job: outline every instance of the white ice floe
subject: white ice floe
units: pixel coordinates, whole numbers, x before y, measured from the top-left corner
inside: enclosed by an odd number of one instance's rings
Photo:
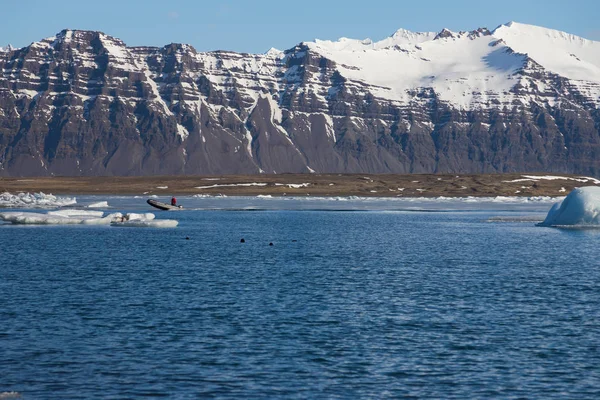
[[[125,214],[119,213],[113,213],[105,215],[102,211],[79,210],[71,210],[64,210],[52,211],[45,213],[23,212],[4,212],[0,213],[0,221],[9,222],[13,224],[30,225],[107,225],[118,226],[141,227],[174,227],[178,225],[178,221],[174,220],[155,220],[155,215],[151,213],[138,214],[134,213]]]
[[[89,204],[84,207],[88,208],[108,208],[109,206],[107,201],[99,201],[101,202],[97,202]]]
[[[537,225],[542,226],[600,226],[600,188],[594,186],[575,188],[564,200],[553,205],[544,221]]]
[[[37,193],[24,193],[12,194],[8,192],[0,193],[0,207],[11,208],[20,208],[24,207],[31,208],[51,208],[72,205],[76,204],[76,199],[67,197],[58,197],[51,194],[45,194],[41,192]]]
[[[110,223],[111,226],[120,227],[142,227],[165,228],[170,228],[175,227],[179,224],[177,220],[167,219],[161,219],[159,220],[155,219],[155,215],[151,213],[145,213],[141,214],[137,213],[130,213],[119,218],[112,220]]]
[[[111,223],[111,226],[122,227],[143,227],[166,228],[170,228],[175,227],[179,224],[177,220],[156,220],[139,219],[126,221],[121,222],[117,221]]]
[[[48,213],[44,215],[60,216],[63,217],[74,217],[89,218],[93,218],[102,217],[104,214],[104,212],[100,211],[83,210],[77,209],[62,209],[60,210],[46,212]]]
[[[109,224],[115,218],[121,217],[121,213],[110,214],[104,218],[102,212],[100,215],[90,214],[74,214],[53,212],[45,213],[23,212],[4,212],[0,214],[0,220],[2,220],[14,224],[37,225],[72,225],[77,224],[96,225]]]
[[[122,214],[120,213],[114,213],[106,215],[105,217],[87,218],[82,219],[81,224],[86,225],[108,225],[118,218],[122,218]]]
[[[155,219],[155,215],[151,213],[145,213],[141,214],[135,213],[130,213],[125,216],[129,221],[138,220],[153,220]]]

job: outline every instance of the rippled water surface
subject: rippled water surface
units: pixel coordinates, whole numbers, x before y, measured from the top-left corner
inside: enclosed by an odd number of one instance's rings
[[[261,211],[186,211],[156,215],[180,220],[178,229],[145,229],[81,226],[44,227],[0,226],[0,392],[16,391],[25,399],[132,398],[145,396],[243,398],[377,398],[411,396],[426,398],[600,398],[600,264],[597,257],[600,232],[592,230],[562,230],[534,227],[530,211],[471,210],[441,212],[273,210]]]

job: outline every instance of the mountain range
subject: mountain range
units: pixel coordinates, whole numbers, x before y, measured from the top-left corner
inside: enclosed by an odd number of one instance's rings
[[[483,27],[469,32],[448,31],[417,33],[401,30],[380,41],[346,39],[304,42],[284,51],[272,49],[262,55],[226,51],[198,52],[191,45],[171,44],[161,47],[129,47],[120,40],[98,31],[66,30],[22,48],[0,48],[0,176],[157,175],[291,173],[465,173],[554,172],[600,176],[600,43],[551,29],[511,22],[491,31]]]

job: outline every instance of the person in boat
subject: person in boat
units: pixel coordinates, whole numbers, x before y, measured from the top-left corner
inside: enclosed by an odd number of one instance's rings
[[[171,205],[173,206],[177,206],[177,199],[173,196],[171,199]]]

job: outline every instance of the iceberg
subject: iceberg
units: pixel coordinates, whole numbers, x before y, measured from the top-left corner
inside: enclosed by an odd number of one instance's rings
[[[600,188],[591,186],[576,188],[570,192],[562,202],[555,203],[550,210],[542,223],[536,224],[539,226],[578,226],[589,227],[596,226],[600,227]]]

